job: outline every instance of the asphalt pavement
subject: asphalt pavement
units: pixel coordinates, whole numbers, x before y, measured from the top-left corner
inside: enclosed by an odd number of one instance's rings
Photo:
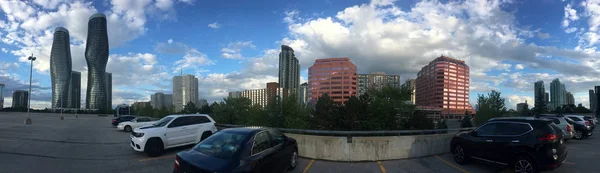
[[[161,173],[172,172],[174,161],[174,156],[177,152],[191,148],[191,146],[167,150],[162,156],[151,158],[130,148],[129,144],[130,138],[128,133],[119,131],[109,123],[113,117],[99,117],[95,115],[80,115],[76,118],[74,114],[64,114],[64,120],[60,120],[60,114],[34,113],[30,115],[33,120],[32,126],[23,124],[26,113],[14,113],[0,112],[0,173],[59,172],[63,173],[76,172],[102,172],[145,173],[154,172]],[[465,166],[457,165],[450,154],[444,154],[433,156],[400,160],[368,162],[334,162],[301,158],[298,167],[290,172],[299,173],[424,173],[481,173],[511,172],[505,169],[479,163],[473,163]],[[579,173],[597,172],[600,168],[600,164],[594,164],[600,156],[600,137],[593,136],[585,140],[572,140],[568,141],[569,156],[562,166],[551,172],[556,173]]]

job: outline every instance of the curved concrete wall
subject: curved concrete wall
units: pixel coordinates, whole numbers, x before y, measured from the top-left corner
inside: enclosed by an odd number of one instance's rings
[[[427,156],[446,153],[450,151],[450,142],[454,134],[440,134],[426,135],[404,136],[368,137],[352,137],[350,144],[346,137],[324,136],[305,135],[293,134],[285,134],[289,137],[296,139],[298,143],[298,150],[300,156],[309,158],[336,161],[368,161],[385,160],[402,159]]]

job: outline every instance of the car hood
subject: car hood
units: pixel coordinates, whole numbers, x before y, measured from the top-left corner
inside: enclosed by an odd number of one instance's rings
[[[210,156],[196,151],[192,149],[191,149],[187,151],[183,151],[177,154],[178,157],[186,163],[195,167],[198,168],[208,171],[212,172],[219,171],[217,172],[225,171],[229,171],[237,167],[237,165],[232,165],[238,160],[230,159],[228,160]]]
[[[148,125],[144,126],[135,128],[135,130],[133,131],[137,132],[146,133],[156,131],[160,131],[165,129],[162,127],[160,127],[152,125]]]

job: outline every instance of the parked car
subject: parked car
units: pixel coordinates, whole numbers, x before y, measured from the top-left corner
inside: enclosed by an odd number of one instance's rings
[[[568,118],[563,116],[552,114],[540,114],[542,115],[538,115],[535,117],[542,118],[551,119],[553,122],[565,132],[565,141],[573,138],[574,136],[574,125],[573,125],[566,120]]]
[[[595,126],[593,122],[586,120],[585,116],[577,115],[566,115],[569,119],[574,124],[575,128],[574,127],[575,131],[574,138],[579,140],[592,136]]]
[[[134,150],[147,153],[151,157],[159,156],[165,149],[187,145],[196,144],[205,139],[217,131],[215,122],[209,115],[203,114],[188,114],[186,115],[170,115],[163,118],[148,126],[135,128],[131,134],[131,146]]]
[[[474,130],[456,134],[451,141],[451,151],[456,162],[461,165],[465,164],[473,160],[495,164],[501,166],[508,167],[515,172],[536,172],[555,169],[561,165],[568,155],[564,138],[564,132],[550,120],[531,117],[502,117],[500,118],[494,118]]]
[[[136,118],[135,116],[126,115],[118,117],[114,119],[113,118],[111,123],[113,126],[117,126],[119,123],[124,122],[130,121]]]
[[[285,171],[294,169],[298,163],[298,149],[296,140],[286,136],[278,130],[267,128],[232,128],[222,130],[196,145],[193,149],[181,152],[176,155],[173,173],[196,172],[227,172],[234,173],[249,172],[272,173],[280,173]]]
[[[153,121],[149,118],[141,117],[137,117],[139,118],[134,118],[133,120],[119,123],[117,127],[119,131],[120,130],[123,130],[127,132],[131,132],[134,129],[138,127],[142,127],[144,126],[153,124],[156,121]]]

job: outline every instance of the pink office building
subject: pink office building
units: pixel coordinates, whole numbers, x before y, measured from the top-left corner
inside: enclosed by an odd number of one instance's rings
[[[352,96],[356,96],[357,92],[357,67],[351,62],[349,58],[328,58],[326,59],[317,59],[313,65],[309,68],[308,75],[308,86],[310,89],[309,96],[310,102],[316,103],[317,99],[325,93],[327,93],[335,102],[343,104],[346,101]]]

